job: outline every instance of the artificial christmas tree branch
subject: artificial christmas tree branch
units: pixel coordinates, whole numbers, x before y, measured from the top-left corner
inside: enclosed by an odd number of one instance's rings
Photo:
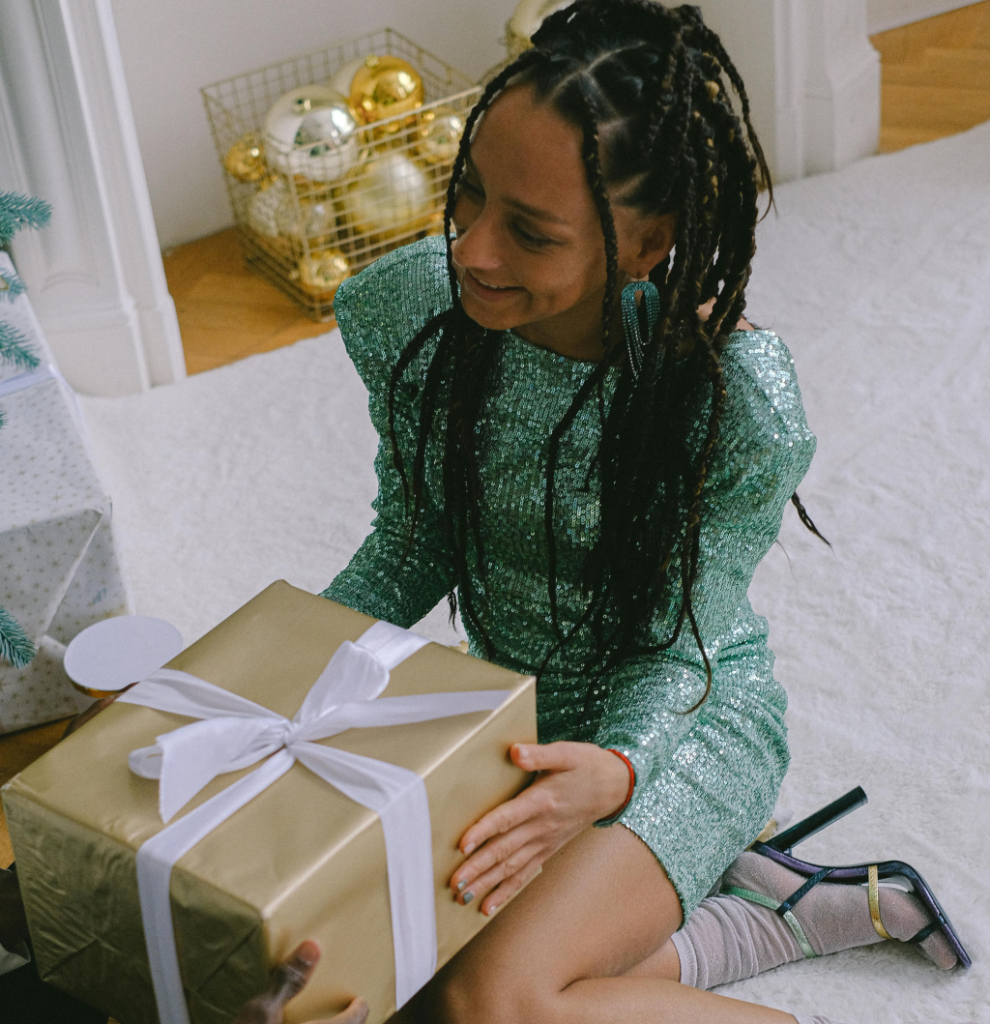
[[[10,192],[1,192],[0,197],[0,248],[7,246],[17,231],[25,227],[40,228],[47,224],[51,215],[51,206],[42,200]],[[37,654],[35,646],[22,627],[4,608],[0,606],[0,658],[16,668],[25,668]],[[34,369],[41,362],[26,337],[12,325],[0,319],[0,363],[8,363],[23,371]],[[17,274],[0,275],[0,299],[11,301],[25,290],[23,283]],[[0,409],[0,429],[4,423],[3,411]]]
[[[48,203],[40,199],[10,192],[1,192],[0,197],[0,247],[5,247],[19,230],[25,227],[40,228],[47,224],[51,215],[51,208]]]

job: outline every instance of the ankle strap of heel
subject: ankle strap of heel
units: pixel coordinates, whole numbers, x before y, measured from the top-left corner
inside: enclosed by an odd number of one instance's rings
[[[783,904],[758,892],[734,886],[725,886],[721,891],[723,895],[733,895],[765,907],[779,914],[790,928],[802,952],[806,959],[812,959],[818,956],[809,941],[802,927],[790,909],[786,909],[780,914]]]

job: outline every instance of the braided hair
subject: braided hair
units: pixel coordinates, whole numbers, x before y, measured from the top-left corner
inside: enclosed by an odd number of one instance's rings
[[[711,670],[691,600],[698,569],[703,489],[718,439],[725,397],[720,348],[742,314],[755,244],[759,190],[771,190],[769,168],[751,123],[748,97],[737,70],[696,7],[667,8],[650,0],[580,0],[546,18],[529,48],[490,81],[468,119],[452,172],[444,215],[451,307],[432,317],[404,348],[390,377],[388,435],[410,513],[410,548],[423,507],[426,452],[431,433],[443,424],[443,524],[454,567],[450,614],[459,606],[493,657],[485,595],[488,585],[482,541],[479,461],[482,407],[497,366],[500,332],[487,330],[469,318],[461,305],[451,253],[451,220],[472,134],[480,116],[509,83],[524,82],[582,133],[581,156],[604,234],[607,278],[602,310],[603,354],[552,433],[546,455],[545,532],[549,555],[547,581],[553,641],[542,656],[541,673],[582,629],[593,638],[592,654],[573,667],[589,676],[586,712],[603,674],[629,656],[668,649],[688,627],[703,657],[710,692]],[[581,580],[583,610],[575,622],[561,623],[557,596],[556,473],[562,440],[586,404],[597,401],[603,429],[595,463],[600,479],[599,534],[585,557]],[[644,346],[641,366],[632,368],[611,329],[618,281],[618,243],[607,189],[621,186],[623,202],[646,214],[676,214],[675,250],[650,275],[661,299],[661,315]],[[423,381],[417,446],[410,474],[400,453],[395,430],[395,396],[406,369],[431,340],[437,342]],[[658,642],[649,639],[658,614],[672,622],[670,635]],[[605,412],[604,381],[613,368],[617,375],[611,405]],[[711,302],[706,320],[697,310]],[[729,88],[739,97],[737,114]]]

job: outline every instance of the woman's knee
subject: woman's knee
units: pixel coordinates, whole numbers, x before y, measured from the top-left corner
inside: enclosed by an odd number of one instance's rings
[[[555,996],[560,996],[548,985],[540,983],[539,979],[520,976],[518,972],[504,972],[495,967],[490,969],[453,970],[435,978],[434,1005],[434,1018],[437,1024],[552,1024],[556,1018],[554,1011]]]

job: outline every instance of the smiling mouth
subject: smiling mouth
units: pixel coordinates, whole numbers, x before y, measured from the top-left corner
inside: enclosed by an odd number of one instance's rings
[[[487,284],[478,279],[470,270],[465,270],[465,281],[471,290],[483,297],[493,297],[515,292],[524,290],[517,286],[498,286]]]

